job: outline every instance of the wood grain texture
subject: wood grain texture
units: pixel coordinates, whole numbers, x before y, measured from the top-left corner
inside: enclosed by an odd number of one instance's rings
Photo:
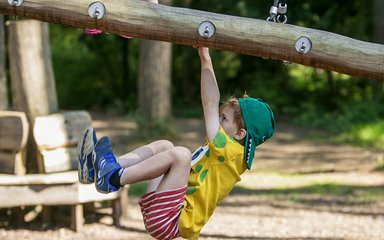
[[[173,7],[136,0],[108,0],[102,1],[106,9],[106,14],[102,19],[96,20],[88,15],[88,6],[93,2],[89,0],[26,0],[21,6],[17,7],[10,6],[7,1],[0,2],[0,14],[23,16],[43,21],[81,28],[98,28],[109,33],[130,35],[134,37],[165,41],[183,45],[204,46],[220,50],[226,50],[244,54],[288,61],[309,66],[336,71],[342,73],[371,79],[384,80],[384,45],[361,41],[344,36],[328,32],[286,24],[273,23],[262,20],[218,14],[190,9]],[[207,40],[198,34],[198,25],[204,21],[210,21],[216,26],[216,34]],[[308,37],[312,42],[312,50],[306,54],[299,54],[295,48],[295,42],[302,36]]]

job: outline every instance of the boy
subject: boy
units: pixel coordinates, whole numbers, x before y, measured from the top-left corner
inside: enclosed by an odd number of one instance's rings
[[[98,191],[105,193],[118,190],[121,186],[145,180],[150,180],[146,194],[142,196],[139,202],[143,217],[144,224],[148,232],[156,239],[172,239],[179,236],[190,239],[198,239],[201,229],[208,220],[215,208],[240,179],[240,175],[247,169],[251,168],[255,147],[271,137],[274,131],[274,116],[269,106],[260,100],[247,97],[238,99],[232,98],[226,101],[219,109],[220,95],[208,49],[200,47],[198,51],[201,62],[201,94],[207,138],[206,143],[192,154],[187,148],[175,146],[170,142],[165,140],[156,141],[133,151],[116,159],[113,154],[108,137],[103,137],[97,142],[95,131],[91,128],[86,130],[79,144],[79,181],[85,183],[90,183],[94,181]]]

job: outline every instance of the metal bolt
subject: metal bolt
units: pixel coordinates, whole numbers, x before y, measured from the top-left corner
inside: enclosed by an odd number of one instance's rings
[[[8,3],[12,6],[17,7],[23,4],[24,0],[8,0]]]
[[[97,6],[94,12],[94,18],[96,18],[97,20],[97,18],[100,13],[99,9],[98,8]]]
[[[104,4],[100,2],[94,2],[92,3],[91,3],[88,9],[88,12],[89,16],[95,19],[102,19],[105,14],[106,10]]]
[[[209,34],[209,28],[210,27],[206,26],[204,32],[204,37],[207,38],[208,38]]]
[[[300,54],[304,54],[308,53],[311,49],[312,47],[312,43],[310,39],[306,37],[300,37],[296,42],[295,47],[296,51]]]
[[[200,23],[198,30],[199,35],[202,37],[207,39],[211,37],[215,34],[216,28],[215,30],[215,26],[212,22],[206,21],[202,21],[204,22]]]

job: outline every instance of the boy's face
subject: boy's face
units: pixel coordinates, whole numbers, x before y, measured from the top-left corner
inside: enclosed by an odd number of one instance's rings
[[[227,106],[222,109],[220,113],[220,124],[221,126],[228,135],[232,137],[238,132],[239,128],[234,120],[234,110],[231,108]]]

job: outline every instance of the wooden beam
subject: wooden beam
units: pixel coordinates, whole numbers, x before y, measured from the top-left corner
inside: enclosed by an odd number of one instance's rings
[[[145,2],[140,0],[102,0],[106,10],[104,17],[97,20],[89,16],[88,8],[92,2],[91,0],[25,0],[19,7],[12,6],[6,1],[0,1],[0,14],[22,16],[43,21],[81,28],[97,28],[109,33],[130,35],[134,37],[165,41],[179,44],[195,46],[204,46],[220,50],[226,50],[244,54],[282,60],[338,72],[370,79],[384,80],[384,45],[361,41],[329,32],[285,24],[273,23],[262,20],[218,14],[189,9],[173,7]],[[216,26],[216,33],[210,38],[201,37],[198,32],[199,24],[204,21],[210,21]],[[295,48],[296,41],[303,36],[309,38],[312,43],[312,48],[307,54],[300,54]]]

